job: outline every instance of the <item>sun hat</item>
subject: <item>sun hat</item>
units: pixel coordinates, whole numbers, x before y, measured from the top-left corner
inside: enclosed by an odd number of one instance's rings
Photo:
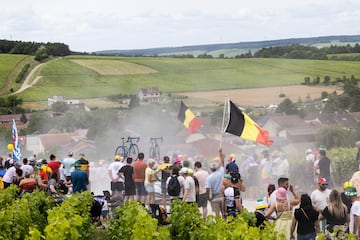
[[[179,173],[183,174],[187,174],[188,172],[188,168],[186,167],[184,167],[180,169]]]
[[[267,207],[268,207],[269,204],[265,201],[267,200],[262,199],[258,199],[255,204],[255,208],[256,210],[263,209]]]
[[[307,154],[312,153],[312,151],[309,147],[309,149],[307,149],[305,153]]]
[[[174,164],[178,163],[182,163],[181,162],[180,158],[175,158],[174,163]]]
[[[324,178],[319,178],[318,180],[318,184],[326,183],[328,181]]]
[[[287,193],[285,188],[281,187],[277,189],[276,194],[276,198],[280,200],[286,200],[287,198]]]
[[[346,189],[353,186],[352,183],[353,182],[347,181],[345,183],[344,181],[343,188]]]
[[[353,196],[357,196],[357,191],[355,187],[348,187],[345,192],[346,197],[347,196],[351,196],[349,197]]]

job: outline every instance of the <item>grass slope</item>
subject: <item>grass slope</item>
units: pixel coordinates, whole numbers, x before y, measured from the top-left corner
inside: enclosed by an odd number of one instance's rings
[[[304,77],[314,78],[318,76],[322,78],[328,74],[333,80],[338,77],[351,76],[360,77],[360,62],[305,60],[277,59],[188,59],[166,58],[134,57],[109,57],[87,56],[70,56],[70,57],[54,60],[45,64],[37,74],[44,76],[39,82],[19,95],[26,101],[37,100],[44,100],[55,95],[63,95],[67,98],[79,98],[100,97],[118,94],[136,93],[140,87],[158,86],[162,92],[172,92],[205,91],[277,86],[296,85],[304,81]],[[135,74],[123,74],[124,66],[130,66]],[[140,69],[150,69],[154,73],[142,73]],[[90,60],[92,69],[86,67],[85,60]],[[114,68],[119,74],[114,75]],[[95,69],[103,69],[101,73]],[[112,66],[107,68],[104,66]]]

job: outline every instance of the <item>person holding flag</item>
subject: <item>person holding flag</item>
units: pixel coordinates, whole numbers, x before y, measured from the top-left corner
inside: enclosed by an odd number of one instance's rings
[[[13,159],[17,162],[19,162],[21,158],[20,145],[20,143],[18,139],[18,134],[16,124],[14,118],[13,121],[12,129],[13,147]]]

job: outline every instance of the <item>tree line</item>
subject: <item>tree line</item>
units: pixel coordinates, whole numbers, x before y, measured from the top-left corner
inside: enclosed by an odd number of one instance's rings
[[[64,56],[72,54],[72,53],[69,48],[69,46],[63,43],[54,43],[46,42],[48,43],[32,42],[18,41],[4,40],[0,40],[0,53],[15,54],[37,55],[39,51],[43,51],[44,52],[49,56]]]

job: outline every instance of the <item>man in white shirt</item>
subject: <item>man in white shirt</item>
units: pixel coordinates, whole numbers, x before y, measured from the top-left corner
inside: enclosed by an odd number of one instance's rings
[[[119,174],[119,171],[125,164],[121,162],[121,157],[120,155],[116,155],[114,159],[115,161],[110,164],[108,168],[108,174],[111,180],[111,186],[112,196],[116,198],[117,197],[121,197],[122,191],[124,191],[124,181],[123,177]]]
[[[20,168],[23,172],[22,178],[23,177],[25,177],[25,173],[27,173],[31,175],[32,174],[34,169],[33,168],[32,166],[28,164],[28,160],[27,158],[23,158],[23,164]]]
[[[324,178],[319,178],[318,183],[318,189],[314,190],[311,194],[311,198],[313,206],[319,213],[321,213],[327,205],[329,200],[329,197],[331,190],[327,189],[328,184],[326,179]],[[325,226],[325,220],[323,220],[320,225],[321,229],[322,230],[323,230]]]
[[[68,157],[64,159],[62,164],[63,164],[64,173],[66,181],[69,182],[71,179],[71,173],[75,170],[74,165],[76,161],[77,160],[73,158],[73,152],[69,152],[68,155]]]
[[[188,171],[179,171],[182,172],[185,179],[184,188],[184,192],[183,201],[187,203],[192,203],[196,202],[196,193],[195,182],[192,176],[190,176],[189,171],[189,170],[194,171],[191,169],[185,169]]]

